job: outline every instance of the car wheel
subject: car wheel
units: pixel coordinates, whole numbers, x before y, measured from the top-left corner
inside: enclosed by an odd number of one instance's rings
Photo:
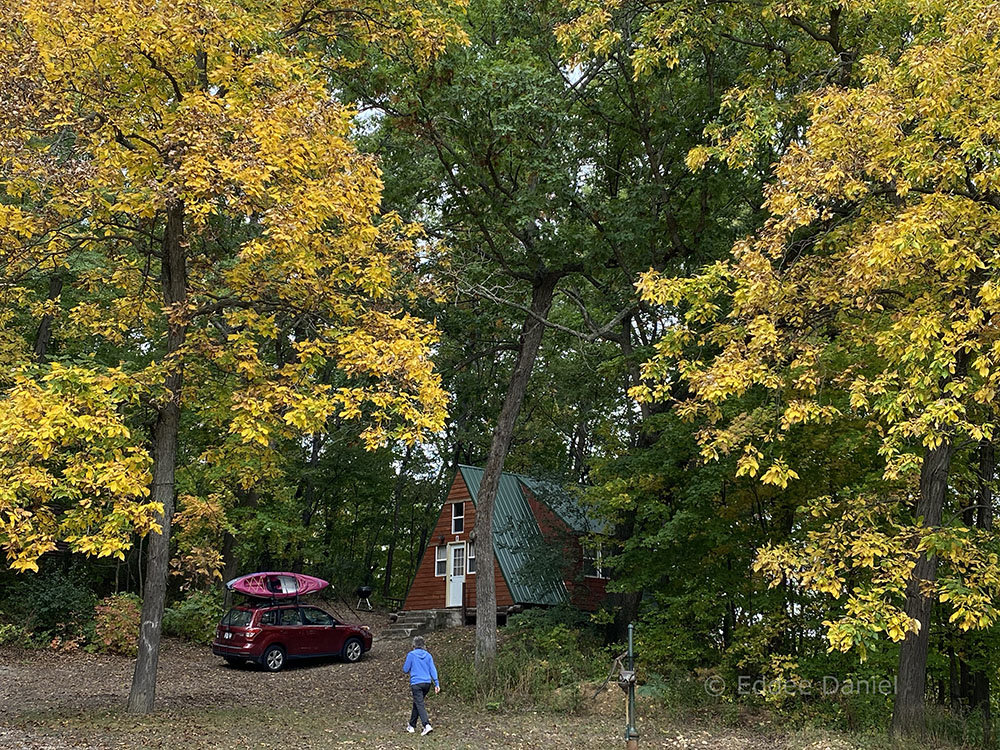
[[[362,643],[358,638],[350,638],[345,642],[342,652],[342,656],[345,661],[352,663],[359,661],[362,656],[364,651]]]
[[[279,646],[275,645],[268,648],[265,652],[262,658],[262,665],[268,672],[277,672],[281,670],[285,663],[285,651]]]
[[[242,666],[246,663],[246,659],[237,657],[224,657],[225,661],[229,664],[235,666]]]

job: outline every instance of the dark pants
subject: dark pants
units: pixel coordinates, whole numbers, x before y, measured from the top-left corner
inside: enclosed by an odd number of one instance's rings
[[[425,697],[432,687],[431,683],[410,684],[413,703],[409,725],[415,727],[418,716],[425,726],[430,724],[424,702]]]

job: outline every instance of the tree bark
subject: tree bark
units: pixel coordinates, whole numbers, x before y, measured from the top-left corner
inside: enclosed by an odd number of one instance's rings
[[[972,674],[967,660],[968,656],[967,652],[968,642],[966,642],[966,646],[959,658],[959,700],[957,706],[952,706],[959,710],[970,704],[972,691]]]
[[[628,637],[628,626],[637,620],[641,598],[641,592],[631,591],[607,594],[607,602],[615,611],[614,618],[607,630],[607,638],[614,642],[625,642]],[[669,408],[663,401],[652,404],[642,401],[639,405],[641,420],[635,427],[632,437],[634,447],[638,451],[645,451],[652,447],[660,436],[650,428],[650,420],[653,415]],[[642,384],[641,370],[637,361],[632,343],[633,327],[633,317],[629,316],[622,323],[621,331],[616,340],[619,344],[627,367],[631,386],[637,386]],[[614,527],[614,536],[622,548],[635,535],[637,515],[635,507],[630,507],[623,511],[619,520]],[[620,577],[616,570],[611,578]]]
[[[224,531],[221,551],[223,564],[222,571],[222,580],[220,584],[224,598],[224,607],[227,611],[232,605],[233,599],[233,592],[225,587],[225,583],[237,577],[240,572],[240,565],[243,561],[237,556],[237,538],[228,531]],[[255,508],[258,503],[258,497],[256,489],[244,490],[238,486],[234,488],[236,502],[231,512],[239,508]],[[261,570],[267,569],[262,566]]]
[[[947,651],[949,662],[949,697],[950,707],[953,712],[957,712],[960,708],[961,698],[961,692],[959,682],[959,677],[958,660],[953,646],[949,646]]]
[[[51,340],[53,317],[49,314],[44,314],[40,321],[33,348],[36,362],[45,362]],[[49,285],[47,299],[52,302],[60,296],[64,282],[60,271],[54,271],[49,280]]]
[[[995,472],[995,451],[992,442],[984,440],[980,443],[979,450],[980,467],[978,481],[977,524],[980,529],[991,531],[993,527],[993,490],[992,490]]]
[[[302,515],[303,526],[307,529],[316,510],[315,476],[320,456],[320,452],[323,446],[324,438],[320,433],[312,433],[310,440],[310,453],[305,471],[300,481],[299,490],[301,491],[303,504]]]
[[[412,443],[407,449],[401,464],[399,473],[394,484],[393,497],[392,525],[387,553],[383,587],[383,596],[388,598],[391,594],[391,583],[394,560],[398,537],[398,522],[401,498],[414,447]]]
[[[920,554],[907,584],[906,614],[919,623],[918,633],[909,635],[901,644],[897,674],[897,692],[892,719],[891,734],[897,737],[918,736],[924,732],[924,700],[932,599],[924,594],[921,588],[924,582],[933,582],[936,578],[937,558],[932,555]],[[946,493],[953,446],[949,441],[925,452],[920,479],[920,491],[916,513],[924,528],[940,526]]]
[[[227,582],[237,577],[237,561],[235,553],[236,537],[231,533],[227,530],[223,534],[223,540],[221,549],[222,563],[222,568],[221,572],[222,578],[219,585],[223,595],[223,603],[224,609],[228,611],[232,604],[233,598],[233,592],[225,586]]]
[[[608,604],[614,609],[615,614],[608,633],[610,640],[621,643],[628,639],[628,626],[637,620],[641,598],[641,591],[610,592],[607,597]],[[631,507],[622,512],[620,520],[614,525],[614,536],[623,548],[635,533],[636,519],[636,507]],[[647,435],[646,431],[642,431],[641,435]]]
[[[981,634],[977,634],[974,643],[977,653],[977,667],[974,673],[970,707],[981,711],[984,730],[983,742],[985,747],[992,745],[993,735],[989,673],[983,666],[982,661],[989,658],[989,651]],[[977,526],[981,529],[988,532],[993,530],[993,482],[996,468],[994,447],[991,441],[983,440],[979,446],[979,460]]]
[[[478,574],[476,578],[476,630],[475,665],[479,674],[489,674],[494,667],[497,648],[497,632],[496,587],[493,573],[495,562],[492,533],[494,504],[505,459],[511,443],[513,432],[543,335],[544,323],[552,304],[555,288],[562,274],[552,272],[538,275],[533,283],[530,313],[525,320],[520,338],[515,364],[496,426],[478,494],[476,506],[475,538]]]
[[[128,704],[129,713],[148,713],[153,709],[163,613],[169,569],[170,532],[175,500],[175,474],[181,406],[182,369],[176,357],[185,340],[186,325],[173,307],[185,302],[187,291],[186,266],[184,238],[184,208],[182,203],[175,202],[168,206],[162,246],[161,277],[164,305],[167,310],[167,347],[164,361],[169,368],[163,384],[168,398],[158,409],[153,442],[154,457],[151,499],[163,505],[163,512],[157,519],[162,531],[150,535],[137,658]]]

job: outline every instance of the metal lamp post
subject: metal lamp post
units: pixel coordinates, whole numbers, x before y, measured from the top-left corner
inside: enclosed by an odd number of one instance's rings
[[[623,691],[627,693],[625,740],[626,738],[626,750],[637,750],[639,735],[636,726],[635,693],[636,679],[633,648],[633,640],[634,624],[628,624],[628,669],[620,669],[618,682]]]

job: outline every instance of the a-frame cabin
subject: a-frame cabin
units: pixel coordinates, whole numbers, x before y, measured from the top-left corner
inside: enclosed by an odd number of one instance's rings
[[[517,611],[522,607],[569,602],[584,609],[595,610],[605,596],[605,580],[601,571],[599,550],[584,549],[580,538],[599,529],[588,519],[574,498],[559,486],[508,472],[502,473],[494,509],[493,530],[496,563],[494,569],[498,613]],[[403,605],[403,612],[433,612],[438,625],[461,624],[476,605],[475,576],[483,573],[477,569],[474,542],[469,538],[475,524],[477,496],[484,470],[461,464],[436,522]]]

